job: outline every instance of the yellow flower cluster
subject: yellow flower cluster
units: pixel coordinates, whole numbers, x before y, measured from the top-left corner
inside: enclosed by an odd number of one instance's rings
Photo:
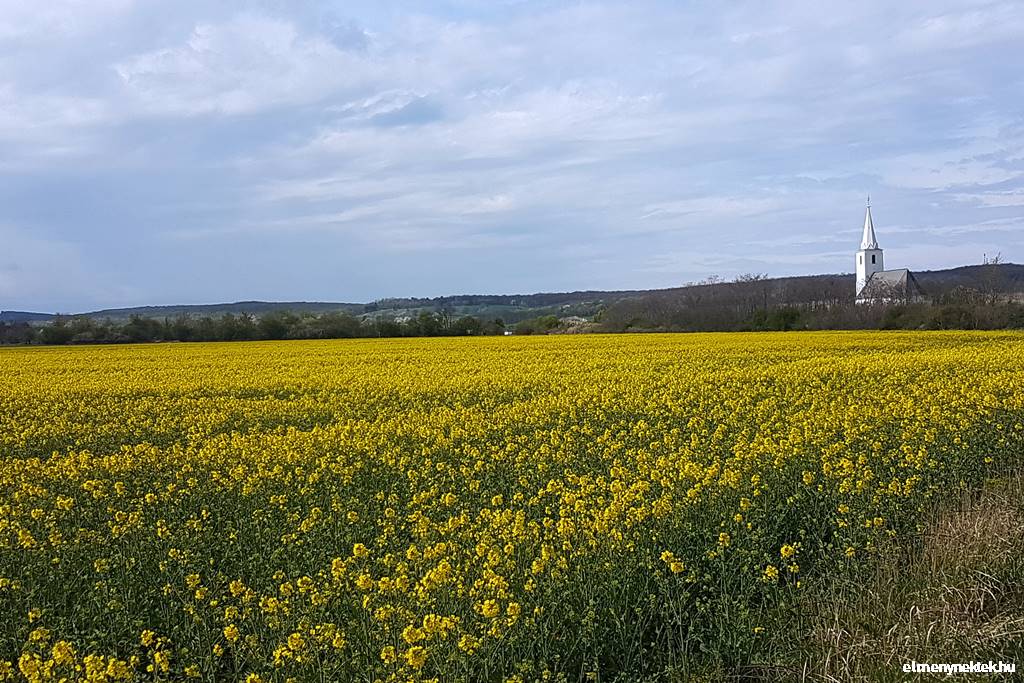
[[[868,560],[881,539],[913,529],[929,499],[952,487],[969,486],[1024,451],[1024,335],[960,332],[587,336],[341,341],[0,349],[0,657],[0,678],[35,681],[222,680],[561,680],[659,661],[657,652],[700,651],[673,640],[720,632],[714,603],[726,594],[773,596],[799,590],[797,577]],[[756,634],[763,627],[736,623],[737,632]]]

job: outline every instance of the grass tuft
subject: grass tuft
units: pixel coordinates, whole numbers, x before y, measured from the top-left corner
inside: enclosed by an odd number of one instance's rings
[[[911,660],[931,663],[999,660],[1024,664],[1024,479],[1020,473],[990,482],[979,492],[966,493],[935,508],[918,537],[897,539],[880,553],[867,574],[835,580],[806,593],[807,598],[797,609],[808,623],[802,654],[805,665],[780,677],[768,673],[760,680],[837,681],[906,681],[903,664]]]

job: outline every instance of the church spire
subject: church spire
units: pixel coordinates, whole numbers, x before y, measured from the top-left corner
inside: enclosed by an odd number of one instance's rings
[[[865,218],[864,222],[861,249],[879,249],[874,230],[870,207],[870,196],[868,196]]]

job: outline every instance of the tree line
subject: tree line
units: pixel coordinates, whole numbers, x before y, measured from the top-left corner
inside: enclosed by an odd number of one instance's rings
[[[296,314],[284,311],[276,311],[258,317],[250,314],[225,314],[218,317],[207,316],[197,317],[182,316],[160,319],[134,315],[125,320],[99,319],[86,316],[58,317],[50,323],[38,327],[23,323],[0,323],[0,344],[45,344],[50,345],[157,342],[162,341],[223,341],[348,338],[367,337],[414,337],[496,335],[505,333],[505,324],[501,319],[485,320],[472,316],[457,316],[448,311],[422,312],[418,316],[396,319],[364,319],[342,312]]]
[[[760,274],[741,275],[729,283],[717,277],[676,290],[668,290],[617,301],[605,309],[598,318],[598,330],[606,332],[646,331],[726,331],[858,329],[993,329],[1024,328],[1024,306],[1021,293],[1021,283],[1007,277],[1008,269],[1001,268],[998,258],[987,261],[968,276],[919,278],[928,286],[924,296],[904,300],[897,294],[866,304],[853,301],[853,276],[845,275],[770,279]]]
[[[517,334],[545,334],[571,332],[730,331],[857,329],[993,329],[1024,328],[1024,266],[1001,263],[998,255],[977,266],[915,274],[927,296],[901,301],[897,295],[869,304],[856,304],[853,299],[853,275],[827,275],[769,279],[765,274],[744,274],[729,282],[717,277],[675,289],[640,293],[616,300],[601,308],[591,322],[583,325],[552,315],[541,315],[507,326],[503,320],[469,315],[458,316],[447,307],[395,319],[384,317],[358,317],[348,312],[302,312],[274,311],[259,315],[226,313],[218,317],[181,315],[161,319],[137,315],[122,320],[84,316],[62,317],[39,327],[26,322],[0,323],[0,344],[74,344],[173,341],[230,341],[253,340],[500,335],[512,330]]]

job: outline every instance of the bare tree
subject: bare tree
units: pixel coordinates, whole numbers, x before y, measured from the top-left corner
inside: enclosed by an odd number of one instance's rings
[[[988,305],[996,305],[1006,292],[1007,286],[1005,274],[1001,266],[1002,262],[1001,253],[997,253],[994,257],[989,257],[984,254],[980,278],[981,290]]]
[[[758,308],[768,309],[768,295],[769,287],[767,273],[745,273],[736,276],[734,282],[743,293],[744,307],[749,314]]]

